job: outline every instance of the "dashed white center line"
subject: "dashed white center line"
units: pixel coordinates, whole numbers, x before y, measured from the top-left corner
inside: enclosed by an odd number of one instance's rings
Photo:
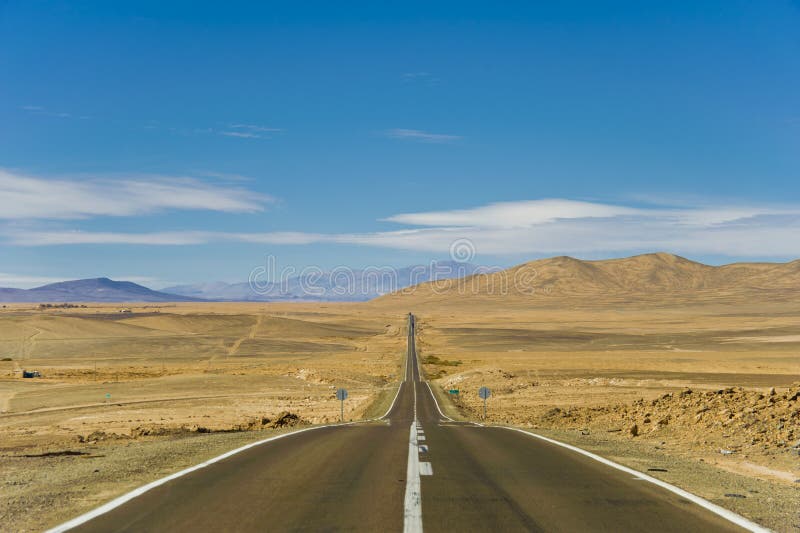
[[[409,447],[405,497],[404,506],[404,532],[411,533],[419,533],[423,532],[422,525],[421,492],[419,454],[416,430],[416,424],[411,424],[410,430]]]
[[[432,466],[430,462],[420,462],[419,465],[419,474],[422,475],[429,476],[433,475],[433,471]]]

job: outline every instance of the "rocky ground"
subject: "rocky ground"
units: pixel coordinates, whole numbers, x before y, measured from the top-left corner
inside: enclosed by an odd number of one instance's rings
[[[503,371],[490,371],[488,376],[473,376],[465,380],[456,375],[440,380],[441,386],[447,389],[458,387],[477,390],[479,383],[492,384],[495,396],[489,402],[488,418],[490,422],[505,423],[537,428],[579,430],[586,433],[599,432],[620,438],[644,440],[657,444],[679,446],[698,455],[715,454],[732,458],[748,464],[741,469],[789,482],[800,479],[800,383],[784,389],[772,388],[762,391],[733,387],[711,390],[694,390],[687,388],[650,399],[641,398],[631,402],[596,406],[575,406],[529,405],[522,409],[526,390],[532,388],[553,389],[554,383],[543,384]],[[456,404],[471,417],[482,417],[482,401],[474,393],[459,394]]]

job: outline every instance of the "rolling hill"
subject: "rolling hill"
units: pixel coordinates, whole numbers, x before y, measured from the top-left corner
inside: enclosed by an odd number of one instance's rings
[[[55,302],[149,302],[200,301],[200,299],[156,291],[135,283],[126,281],[116,281],[106,278],[92,278],[54,283],[30,289],[0,288],[0,302],[34,302],[38,303]]]

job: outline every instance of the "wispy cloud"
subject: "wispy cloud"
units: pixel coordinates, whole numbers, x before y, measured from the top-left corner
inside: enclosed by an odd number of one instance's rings
[[[438,84],[440,80],[436,77],[430,73],[425,71],[416,71],[412,72],[406,72],[401,75],[401,79],[402,79],[404,83],[422,83],[426,85],[433,86]]]
[[[238,187],[226,187],[190,177],[160,176],[128,176],[116,179],[104,178],[74,179],[46,179],[0,170],[0,219],[65,219],[98,216],[127,216],[145,214],[163,210],[207,210],[229,212],[255,212],[263,210],[264,205],[273,201],[271,197]]]
[[[565,219],[618,216],[640,214],[642,210],[629,207],[559,199],[545,199],[526,201],[495,203],[469,209],[400,214],[389,217],[384,220],[418,226],[463,226],[490,227],[523,227],[550,222],[557,219]]]
[[[283,129],[258,125],[237,123],[238,124],[230,124],[226,130],[221,130],[217,133],[224,136],[253,139],[268,137],[271,134],[283,132]]]
[[[220,131],[220,135],[232,137],[245,138],[261,138],[261,135],[254,133],[249,132],[233,131]]]
[[[402,74],[402,79],[407,81],[411,81],[424,78],[428,78],[432,75],[430,73],[423,71],[417,71],[415,72],[407,72]]]
[[[384,135],[390,138],[404,140],[409,140],[427,143],[449,143],[460,139],[463,137],[457,135],[433,133],[414,129],[403,129],[397,128],[384,131]]]
[[[296,245],[311,244],[328,240],[330,236],[300,232],[281,232],[247,233],[203,231],[175,231],[134,233],[110,232],[63,231],[17,231],[7,234],[7,243],[16,245],[29,246],[69,245],[84,244],[109,245],[109,244],[124,245],[171,246],[199,245],[217,242],[242,242],[260,244],[285,245]]]
[[[232,123],[224,126],[216,127],[191,128],[171,126],[166,126],[157,121],[151,120],[140,126],[144,129],[151,130],[162,130],[176,135],[187,136],[202,136],[217,135],[234,138],[245,139],[271,139],[275,134],[279,134],[285,131],[284,129],[253,124],[237,123]]]
[[[143,233],[61,231],[8,231],[3,235],[7,244],[34,246],[74,244],[195,245],[219,242],[237,242],[268,245],[306,245],[319,243],[378,247],[445,254],[454,240],[467,238],[473,242],[478,253],[490,256],[550,255],[559,254],[590,255],[614,255],[632,252],[664,250],[691,255],[718,255],[736,257],[800,257],[800,205],[746,205],[631,206],[563,199],[543,199],[489,204],[469,209],[398,214],[385,219],[413,227],[391,231],[352,233],[175,231]]]
[[[60,118],[75,118],[84,120],[90,118],[90,117],[83,115],[75,115],[69,112],[57,111],[51,111],[42,106],[36,105],[25,105],[20,107],[23,111],[38,115]]]
[[[238,124],[232,124],[228,126],[233,129],[244,130],[254,132],[281,132],[284,130],[281,128],[269,127],[257,125],[249,124]]]

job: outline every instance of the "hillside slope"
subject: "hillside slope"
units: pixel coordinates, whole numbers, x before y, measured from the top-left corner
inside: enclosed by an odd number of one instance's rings
[[[654,253],[618,259],[586,261],[564,256],[532,261],[495,273],[419,285],[412,290],[397,292],[375,300],[381,303],[395,303],[418,304],[428,303],[499,302],[511,304],[550,304],[564,301],[588,304],[655,301],[659,302],[784,300],[793,299],[800,295],[800,260],[787,263],[738,263],[720,266],[710,266],[668,253]]]

